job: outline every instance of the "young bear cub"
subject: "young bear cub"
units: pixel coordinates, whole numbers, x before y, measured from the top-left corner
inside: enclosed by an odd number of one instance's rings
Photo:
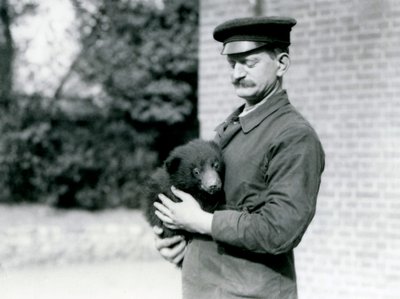
[[[169,237],[179,234],[187,236],[187,232],[169,229],[163,225],[161,220],[155,214],[155,208],[152,204],[156,201],[160,202],[158,194],[163,193],[172,200],[176,202],[181,201],[170,191],[171,185],[179,189],[192,195],[199,203],[203,210],[210,212],[214,211],[223,200],[222,182],[223,168],[223,162],[219,147],[216,143],[199,139],[195,139],[184,145],[176,147],[169,155],[165,161],[163,167],[158,168],[151,177],[145,189],[145,195],[143,211],[147,220],[151,226],[158,226],[163,228],[163,233],[162,238]]]

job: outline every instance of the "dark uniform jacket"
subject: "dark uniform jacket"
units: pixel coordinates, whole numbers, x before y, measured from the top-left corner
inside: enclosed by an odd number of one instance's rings
[[[234,112],[224,123],[217,127],[216,141],[221,145],[226,166],[224,184],[226,199],[226,208],[214,213],[212,225],[212,238],[194,238],[187,248],[183,265],[183,293],[185,299],[243,298],[296,299],[297,295],[293,250],[300,241],[315,212],[317,195],[324,166],[324,153],[320,142],[314,130],[289,102],[286,91],[282,90],[254,110],[242,117],[238,118],[243,106]]]

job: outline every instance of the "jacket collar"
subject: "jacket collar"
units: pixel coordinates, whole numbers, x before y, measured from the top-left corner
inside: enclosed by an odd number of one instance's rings
[[[221,136],[221,134],[229,124],[237,120],[239,120],[242,129],[244,133],[248,133],[256,127],[269,116],[282,107],[286,105],[290,104],[287,94],[286,90],[281,90],[275,94],[270,97],[266,102],[259,106],[255,109],[247,114],[239,118],[240,113],[244,110],[245,105],[242,105],[233,112],[223,123],[216,127],[215,131],[217,131]]]
[[[281,90],[272,96],[264,103],[252,111],[245,115],[239,118],[242,129],[245,134],[249,132],[256,127],[269,116],[282,107],[289,104],[289,102],[286,90]],[[238,109],[243,109],[242,107]]]

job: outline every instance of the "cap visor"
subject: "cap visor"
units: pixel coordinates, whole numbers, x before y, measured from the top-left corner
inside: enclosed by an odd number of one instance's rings
[[[268,43],[249,41],[235,41],[224,44],[221,54],[226,55],[233,54],[237,54],[247,52],[258,48],[263,46],[267,44]]]

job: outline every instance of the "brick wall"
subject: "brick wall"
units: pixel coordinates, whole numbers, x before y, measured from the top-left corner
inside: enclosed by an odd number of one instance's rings
[[[326,169],[323,178],[316,216],[302,242],[296,250],[296,258],[300,299],[359,299],[400,298],[400,0],[313,0],[263,0],[262,5],[264,14],[294,16],[298,21],[292,32],[292,44],[291,49],[292,65],[285,79],[285,84],[292,102],[309,120],[318,132],[326,152]],[[229,82],[229,70],[225,59],[219,55],[220,45],[212,40],[212,31],[216,24],[231,17],[255,15],[255,1],[220,1],[202,0],[200,20],[200,62],[199,107],[201,126],[201,136],[212,139],[214,126],[242,102],[234,94]]]

